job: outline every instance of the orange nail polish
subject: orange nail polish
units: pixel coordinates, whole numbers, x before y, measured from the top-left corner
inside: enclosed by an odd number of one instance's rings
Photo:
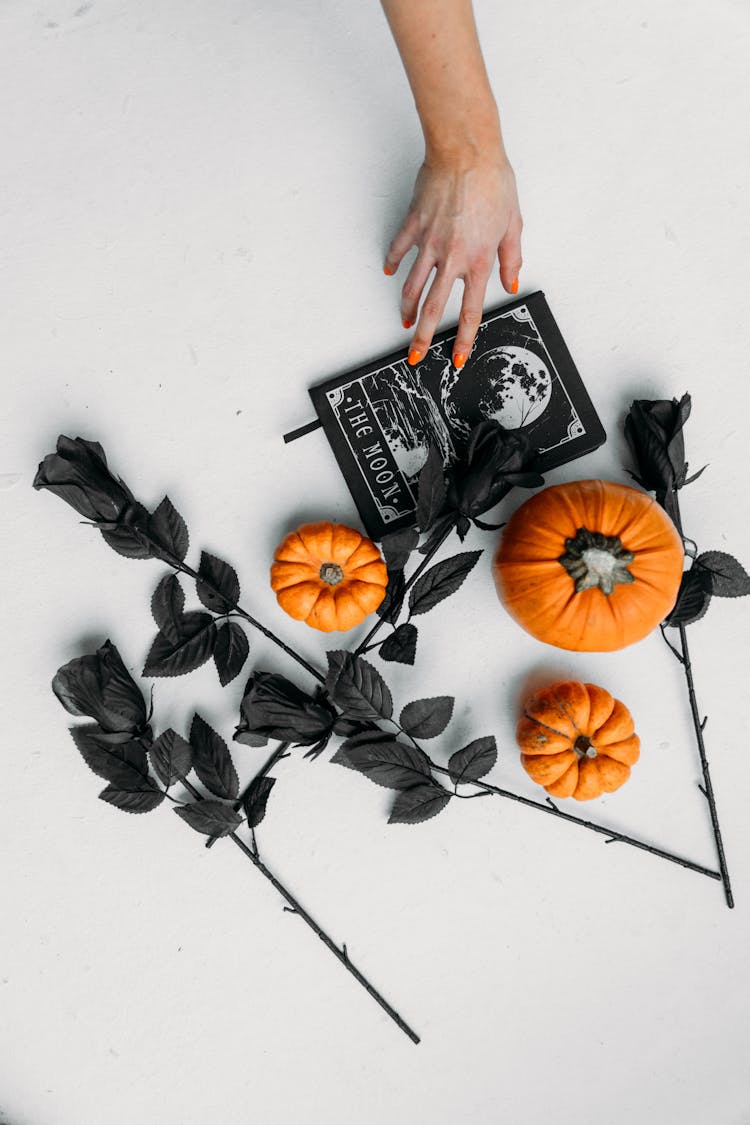
[[[411,349],[408,356],[408,363],[413,366],[417,364],[422,357],[422,352],[416,349]]]
[[[414,322],[413,321],[405,320],[403,320],[402,323],[404,329],[409,329],[414,326]]]
[[[461,369],[464,365],[466,361],[466,356],[462,353],[457,353],[453,358],[454,365],[457,369]]]
[[[516,277],[511,286],[511,291],[514,295],[518,292],[519,282],[518,277]]]
[[[394,272],[390,267],[386,265],[384,268],[383,272],[388,276],[392,276]]]

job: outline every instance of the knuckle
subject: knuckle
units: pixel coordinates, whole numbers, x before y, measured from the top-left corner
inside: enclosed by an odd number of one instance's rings
[[[462,310],[459,321],[461,329],[474,332],[481,322],[482,314],[480,309],[471,308]]]
[[[432,321],[435,321],[439,319],[442,311],[442,306],[435,298],[428,298],[424,303],[422,312],[425,318]]]

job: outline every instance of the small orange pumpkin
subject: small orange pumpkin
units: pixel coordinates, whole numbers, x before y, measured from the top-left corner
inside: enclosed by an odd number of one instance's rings
[[[628,709],[601,687],[573,681],[554,684],[534,694],[524,705],[524,714],[517,727],[517,740],[522,752],[521,761],[528,774],[552,796],[588,800],[617,789],[629,778],[632,766],[640,756],[640,741],[634,730],[634,722]]]
[[[357,531],[343,525],[322,521],[303,525],[288,535],[275,551],[271,575],[271,585],[282,608],[292,617],[322,631],[347,630],[359,624],[382,603],[389,578],[386,566],[376,545]]]
[[[682,576],[684,555],[681,537],[661,506],[647,494],[621,484],[599,480],[586,480],[546,487],[521,505],[507,523],[494,559],[494,575],[498,594],[511,616],[535,638],[562,648],[581,651],[613,651],[642,639],[665,618],[675,603]]]

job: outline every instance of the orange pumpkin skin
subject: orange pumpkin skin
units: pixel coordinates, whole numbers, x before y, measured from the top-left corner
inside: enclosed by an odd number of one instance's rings
[[[356,530],[326,521],[303,524],[288,535],[275,551],[271,574],[271,585],[281,606],[290,616],[324,632],[349,630],[359,624],[382,603],[389,578],[386,566],[376,545]]]
[[[585,480],[547,487],[521,505],[507,523],[495,555],[493,570],[498,596],[517,623],[538,639],[561,648],[579,651],[614,651],[642,639],[665,618],[675,603],[683,571],[684,552],[681,537],[663,509],[648,494],[620,484],[598,480]],[[608,581],[614,581],[613,589],[605,592]]]
[[[536,693],[527,700],[517,728],[517,740],[521,750],[521,761],[528,774],[550,794],[558,798],[569,797],[579,800],[588,800],[616,790],[629,778],[632,765],[639,759],[640,745],[631,714],[624,705],[599,686],[572,681],[554,684]]]

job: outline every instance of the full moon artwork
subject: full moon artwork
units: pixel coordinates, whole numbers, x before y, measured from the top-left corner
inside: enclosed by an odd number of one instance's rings
[[[549,404],[552,391],[552,378],[546,365],[536,353],[526,348],[510,345],[503,345],[489,350],[473,358],[465,379],[460,372],[452,371],[441,389],[443,409],[451,425],[459,433],[467,438],[473,426],[483,419],[493,419],[509,429],[528,426],[543,414]]]

